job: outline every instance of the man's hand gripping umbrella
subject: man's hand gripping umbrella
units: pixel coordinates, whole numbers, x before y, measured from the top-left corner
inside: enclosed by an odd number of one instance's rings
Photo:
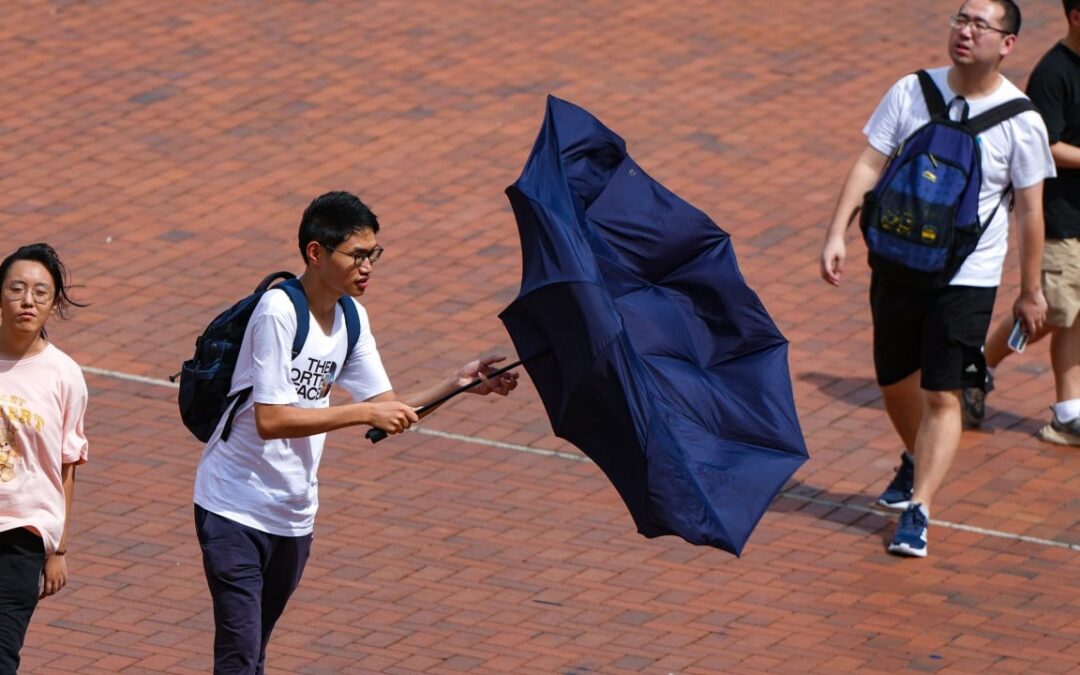
[[[491,371],[491,365],[503,361],[505,357],[487,357],[467,364],[458,374],[458,380],[466,382],[446,394],[438,398],[413,409],[417,416],[423,417],[459,394],[467,392],[484,395],[492,393],[504,396],[517,387],[518,373],[511,371],[521,365],[523,361],[519,360],[500,368]],[[376,443],[388,437],[388,431],[373,426],[365,435],[372,443]]]

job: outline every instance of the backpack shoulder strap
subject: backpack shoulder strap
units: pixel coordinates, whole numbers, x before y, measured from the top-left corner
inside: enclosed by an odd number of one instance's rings
[[[919,70],[916,74],[919,80],[924,98],[931,118],[947,116],[948,110],[942,94],[940,90],[926,70]]]
[[[230,435],[234,419],[237,412],[251,394],[253,390],[252,387],[247,387],[236,394],[230,406],[226,421],[220,435],[221,441],[227,441]]]
[[[295,309],[297,320],[297,329],[294,337],[292,349],[292,358],[295,359],[301,351],[308,335],[310,322],[310,314],[308,302],[302,286],[298,279],[292,278],[274,287],[279,288],[287,294]]]
[[[292,358],[295,359],[301,351],[309,330],[309,313],[307,300],[298,279],[290,272],[282,271],[267,275],[255,289],[255,293],[261,293],[274,288],[279,288],[286,292],[295,309],[297,317],[297,328],[292,347]],[[232,400],[220,438],[224,441],[228,440],[236,413],[252,393],[252,388],[248,387],[236,394]],[[274,281],[285,280],[275,286]]]
[[[259,293],[264,292],[270,288],[275,281],[296,279],[295,275],[287,271],[280,271],[269,274],[263,278],[257,286],[254,293]]]
[[[347,296],[342,296],[338,301],[342,308],[347,332],[347,349],[344,364],[348,359],[359,339],[360,335],[360,323],[359,314],[355,303],[351,297]]]
[[[1027,98],[1017,98],[997,106],[973,118],[968,119],[967,125],[973,134],[977,135],[999,124],[1012,117],[1027,111],[1038,111],[1033,103]]]
[[[309,306],[301,284],[298,279],[292,277],[274,287],[285,291],[293,305],[297,316],[297,329],[294,339],[292,350],[292,358],[296,358],[302,349],[310,328],[310,317]],[[342,307],[347,333],[347,343],[346,360],[360,338],[360,321],[358,312],[355,304],[349,296],[342,296],[337,303]]]
[[[1028,111],[1038,112],[1033,103],[1028,98],[1017,98],[999,105],[973,118],[969,118],[966,124],[971,133],[976,136],[1012,117]],[[1000,199],[994,209],[981,227],[986,228],[993,219],[997,211],[1010,197],[1014,191],[1014,186],[1010,182],[1003,191]],[[1007,208],[1011,209],[1013,204],[1010,200]]]

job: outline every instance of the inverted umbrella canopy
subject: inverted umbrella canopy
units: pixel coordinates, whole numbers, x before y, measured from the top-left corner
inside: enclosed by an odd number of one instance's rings
[[[749,535],[778,491],[808,456],[796,414],[787,362],[787,343],[739,272],[729,236],[704,214],[649,177],[627,154],[624,141],[582,108],[549,95],[544,123],[521,177],[507,191],[520,231],[524,275],[519,295],[500,315],[542,400],[556,434],[577,446],[605,472],[627,505],[639,532],[647,537],[675,534],[694,544],[710,545],[740,555]]]

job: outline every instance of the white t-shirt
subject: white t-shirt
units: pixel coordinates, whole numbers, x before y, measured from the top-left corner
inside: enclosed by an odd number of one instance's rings
[[[264,440],[257,434],[253,403],[291,405],[304,408],[329,407],[327,380],[345,389],[354,400],[362,401],[392,389],[378,353],[365,309],[357,302],[361,335],[343,369],[348,339],[342,308],[336,305],[332,332],[327,336],[312,316],[307,340],[295,361],[290,357],[297,324],[294,307],[285,292],[267,292],[260,300],[248,324],[239,353],[232,384],[233,394],[251,385],[252,394],[236,413],[228,441],[220,440],[223,421],[205,447],[196,471],[194,503],[213,513],[267,533],[283,536],[303,536],[311,533],[318,504],[317,475],[326,433],[302,438]]]
[[[1010,182],[1017,189],[1030,187],[1056,174],[1044,122],[1037,112],[1027,111],[991,128],[980,135],[982,182],[979,197],[979,214],[983,222],[1001,204],[979,241],[977,248],[966,260],[949,284],[993,288],[999,285],[1008,243],[1008,200],[1001,202],[1002,194]],[[911,74],[895,83],[879,104],[863,131],[872,147],[889,156],[901,142],[929,121],[930,117],[917,75]],[[1000,85],[991,95],[968,101],[970,118],[1010,100],[1027,97],[1014,85],[1002,76]],[[951,117],[958,120],[961,107],[947,81],[949,66],[928,70],[950,108]]]

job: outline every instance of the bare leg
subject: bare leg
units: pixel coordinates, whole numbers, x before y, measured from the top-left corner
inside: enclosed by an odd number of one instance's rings
[[[919,385],[920,371],[916,372],[896,383],[881,387],[885,409],[893,425],[903,442],[906,450],[911,456],[915,458],[916,439],[923,415],[923,392]]]
[[[1006,345],[1015,320],[1009,315],[1000,321],[992,330],[985,342],[985,357],[988,368],[995,368],[1008,356],[1014,352]],[[1028,345],[1037,343],[1050,332],[1050,327],[1044,324],[1043,328],[1033,336],[1029,336]],[[1080,339],[1080,332],[1077,337]]]
[[[923,391],[924,407],[915,445],[918,459],[915,469],[914,491],[911,502],[923,504],[928,511],[937,492],[943,483],[957,451],[962,428],[960,390],[943,392],[935,391]]]
[[[991,331],[986,340],[984,350],[987,367],[994,368],[1012,352],[1007,346],[1007,342],[1008,336],[1013,326],[1014,320],[1011,316],[1007,316],[1000,321]]]
[[[1050,351],[1055,383],[1057,402],[1065,401],[1080,398],[1080,321],[1074,321],[1070,327],[1066,328],[1054,327],[1051,337],[1051,347]]]

